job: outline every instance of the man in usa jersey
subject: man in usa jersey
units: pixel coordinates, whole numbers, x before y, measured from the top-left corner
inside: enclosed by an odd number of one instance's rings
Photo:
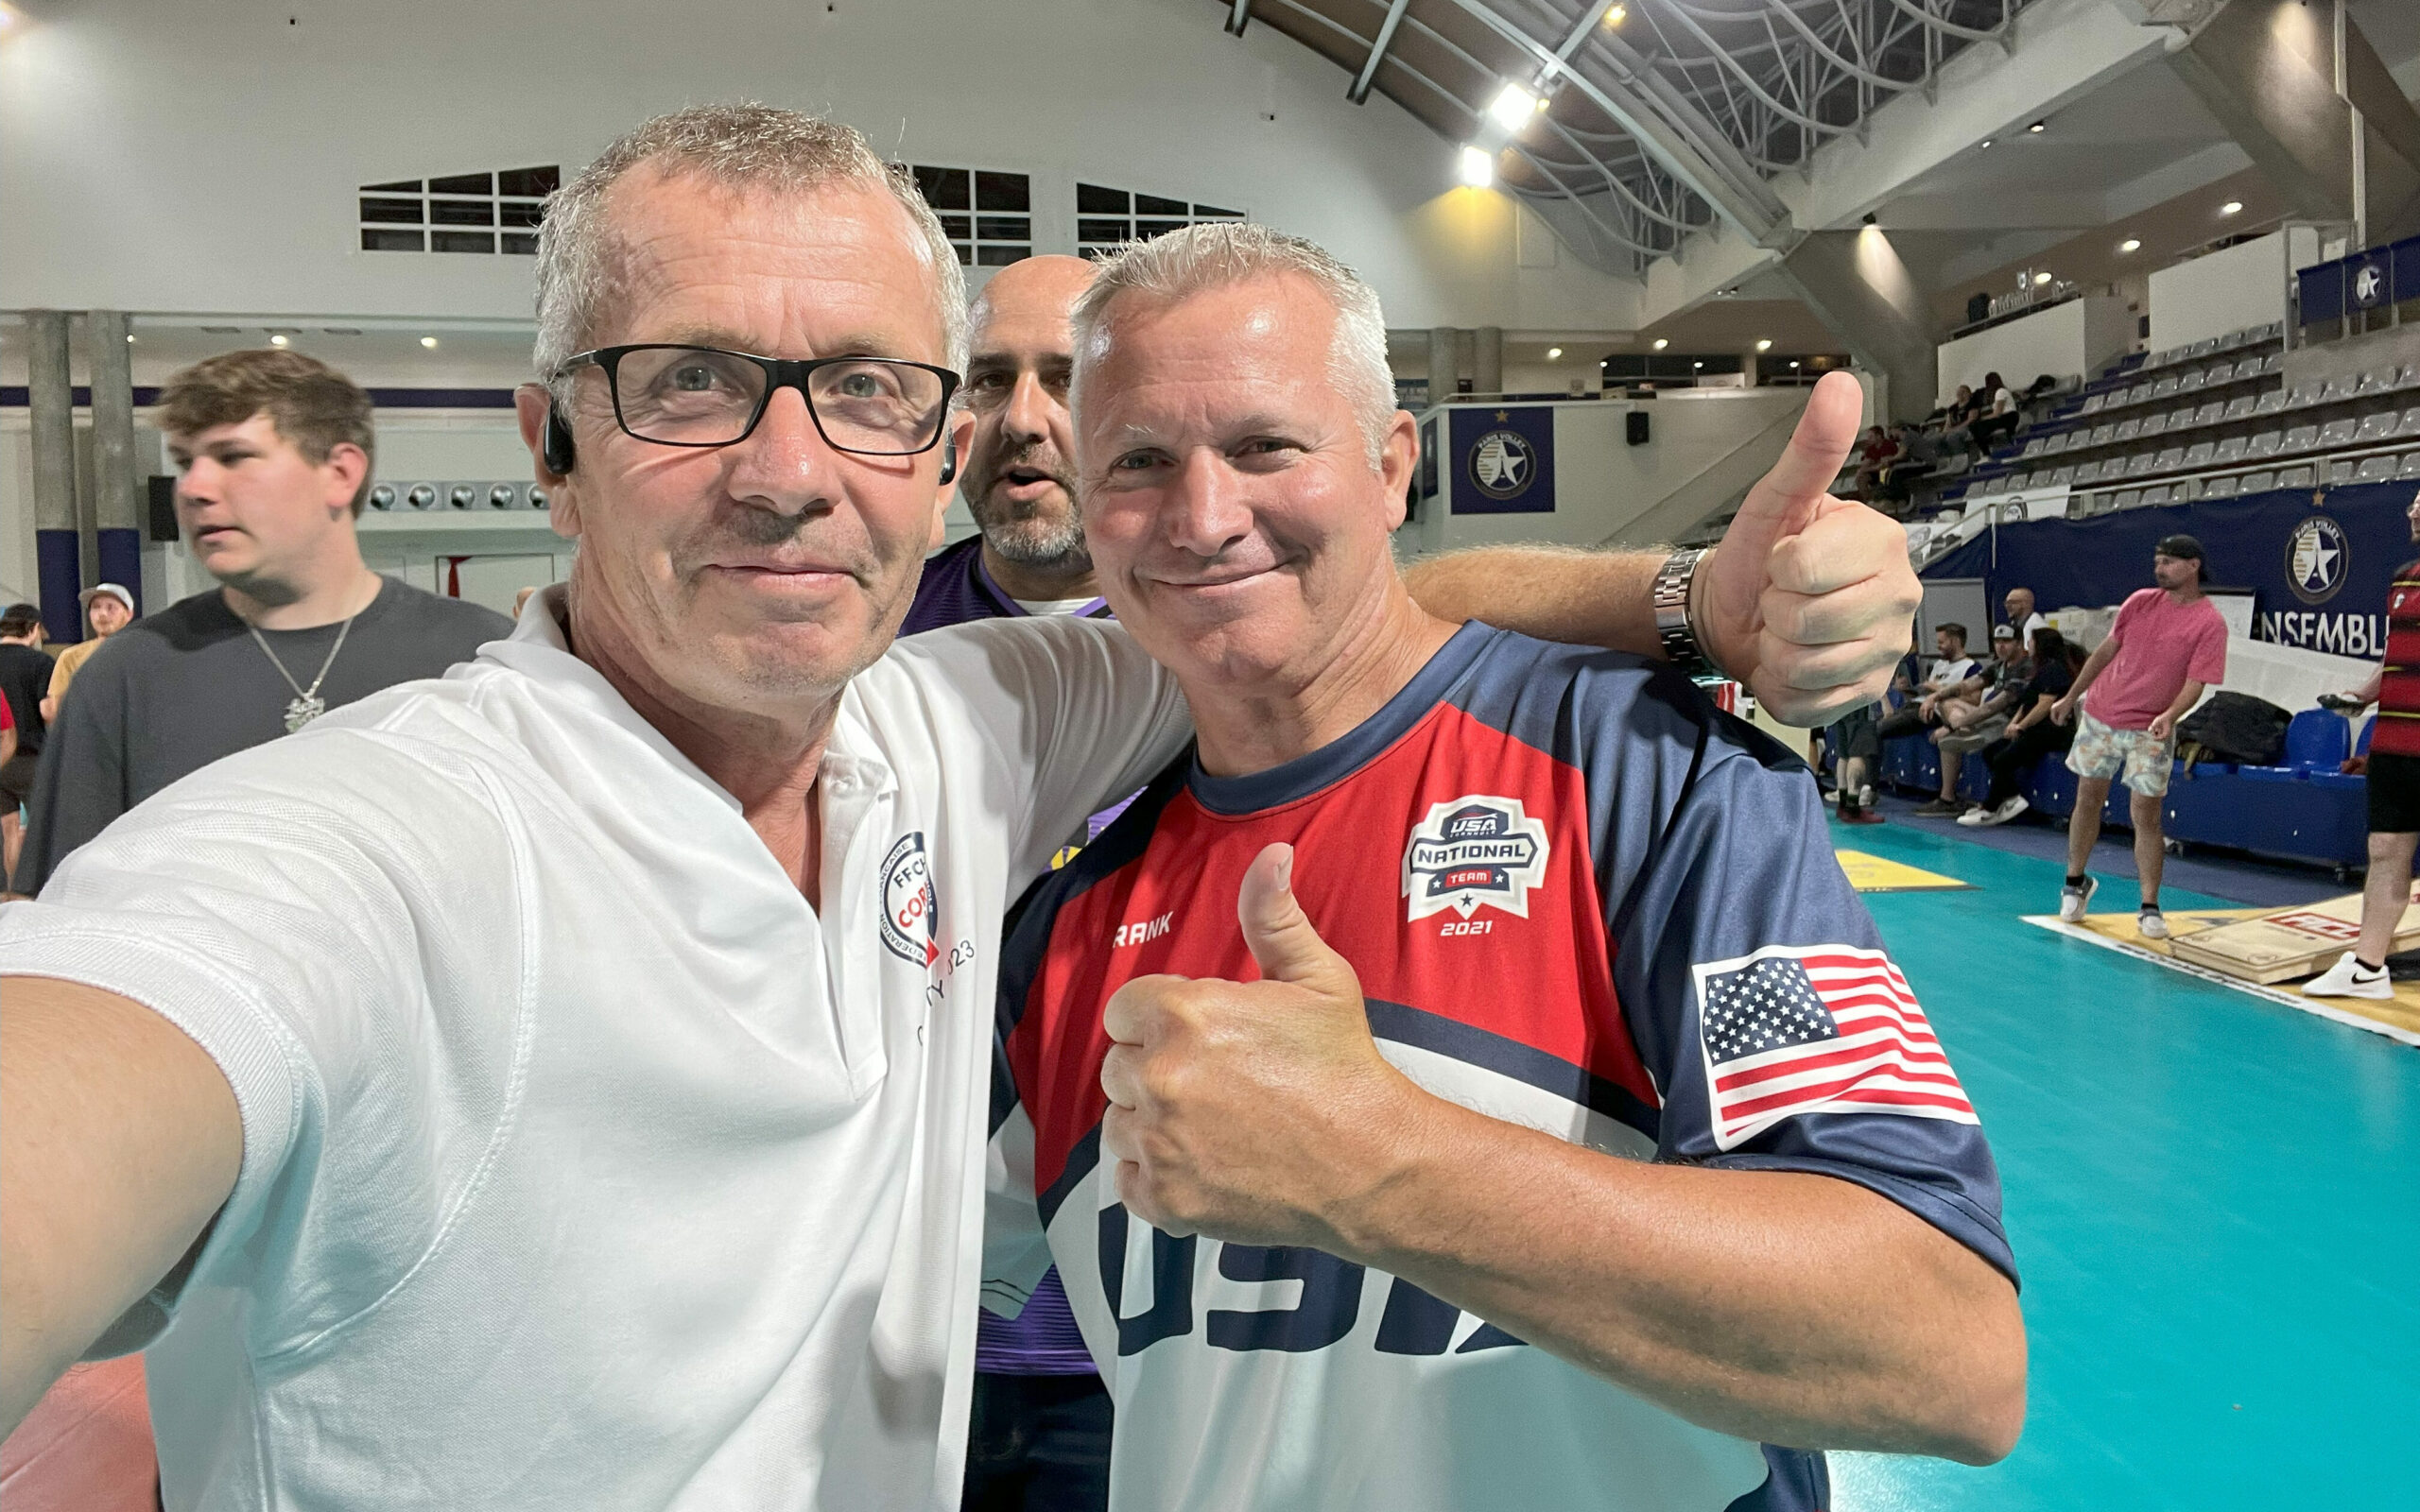
[[[1393,408],[1375,295],[1316,247],[1257,228],[1221,224],[1168,234],[1111,262],[1078,309],[1074,410],[1087,541],[1114,610],[1187,691],[1200,737],[1096,843],[1026,898],[1003,951],[986,1298],[1009,1312],[1051,1262],[1116,1404],[1112,1508],[1598,1508],[1808,1512],[1830,1505],[1822,1449],[1863,1448],[1991,1462],[2011,1448],[2024,1414],[2024,1339],[1995,1169],[1973,1109],[1910,988],[1832,858],[1814,786],[1789,753],[1713,707],[1668,666],[1428,618],[1405,595],[1390,552],[1417,439]],[[1837,377],[1816,390],[1789,456],[1742,507],[1784,534],[1845,503],[1823,494],[1858,416],[1855,387]]]

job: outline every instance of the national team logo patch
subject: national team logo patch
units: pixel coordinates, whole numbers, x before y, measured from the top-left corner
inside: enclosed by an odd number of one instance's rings
[[[1528,890],[1543,885],[1549,848],[1544,822],[1527,816],[1520,799],[1476,794],[1432,805],[1426,816],[1410,833],[1403,864],[1402,889],[1408,901],[1408,919],[1416,920],[1452,907],[1467,919],[1482,903],[1526,919]]]
[[[936,896],[922,832],[912,832],[896,841],[884,859],[881,872],[882,906],[880,932],[883,945],[892,954],[917,967],[929,968],[939,959]]]

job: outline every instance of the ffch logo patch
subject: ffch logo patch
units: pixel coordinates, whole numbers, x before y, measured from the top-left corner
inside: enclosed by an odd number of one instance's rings
[[[898,839],[886,856],[881,869],[882,909],[880,932],[884,947],[909,964],[929,969],[941,956],[937,942],[936,897],[922,832],[912,832]]]
[[[1451,907],[1466,919],[1482,903],[1526,919],[1528,890],[1543,885],[1549,848],[1544,822],[1527,816],[1520,799],[1476,794],[1432,805],[1426,816],[1410,833],[1403,862],[1402,889],[1408,901],[1408,919],[1416,920]]]

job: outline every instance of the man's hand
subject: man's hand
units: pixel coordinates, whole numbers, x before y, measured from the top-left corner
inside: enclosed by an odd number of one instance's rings
[[[1246,1243],[1315,1246],[1342,1254],[1343,1242],[1330,1221],[1381,1181],[1406,1110],[1424,1094],[1382,1058],[1371,1035],[1357,974],[1316,933],[1290,891],[1292,849],[1280,843],[1260,851],[1238,890],[1238,920],[1264,979],[1250,984],[1160,975],[1134,978],[1112,996],[1103,1018],[1114,1043],[1101,1067],[1101,1084],[1111,1102],[1102,1121],[1102,1150],[1115,1160],[1115,1187],[1129,1211],[1171,1236],[1199,1232]]]
[[[2075,707],[2072,696],[2060,697],[2051,705],[2050,716],[2054,723],[2064,725],[2071,722]]]
[[[2169,738],[2175,726],[2176,718],[2170,712],[2164,711],[2153,717],[2147,729],[2147,732],[2155,740],[2164,742]]]
[[[1697,623],[1709,657],[1729,676],[1740,681],[1777,719],[1798,726],[1820,726],[1841,712],[1880,698],[1900,658],[1908,651],[1922,588],[1909,561],[1904,528],[1877,511],[1827,492],[1858,433],[1861,393],[1853,377],[1836,372],[1818,383],[1782,458],[1749,492],[1716,552],[1700,572]]]

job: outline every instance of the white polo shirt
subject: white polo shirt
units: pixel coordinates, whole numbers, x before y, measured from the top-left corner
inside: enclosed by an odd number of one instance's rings
[[[1005,909],[1090,813],[1167,763],[1189,732],[1175,683],[1112,624],[1065,618],[992,621],[905,641],[848,688],[822,771],[822,912],[813,910],[744,820],[738,805],[567,651],[554,617],[534,605],[515,633],[441,680],[404,684],[170,786],[65,862],[39,901],[0,908],[0,971],[82,981],[148,1005],[193,1036],[229,1076],[244,1121],[241,1176],[189,1272],[126,1317],[97,1353],[149,1345],[150,1393],[169,1507],[943,1508],[957,1504],[973,1365],[997,937]]]

